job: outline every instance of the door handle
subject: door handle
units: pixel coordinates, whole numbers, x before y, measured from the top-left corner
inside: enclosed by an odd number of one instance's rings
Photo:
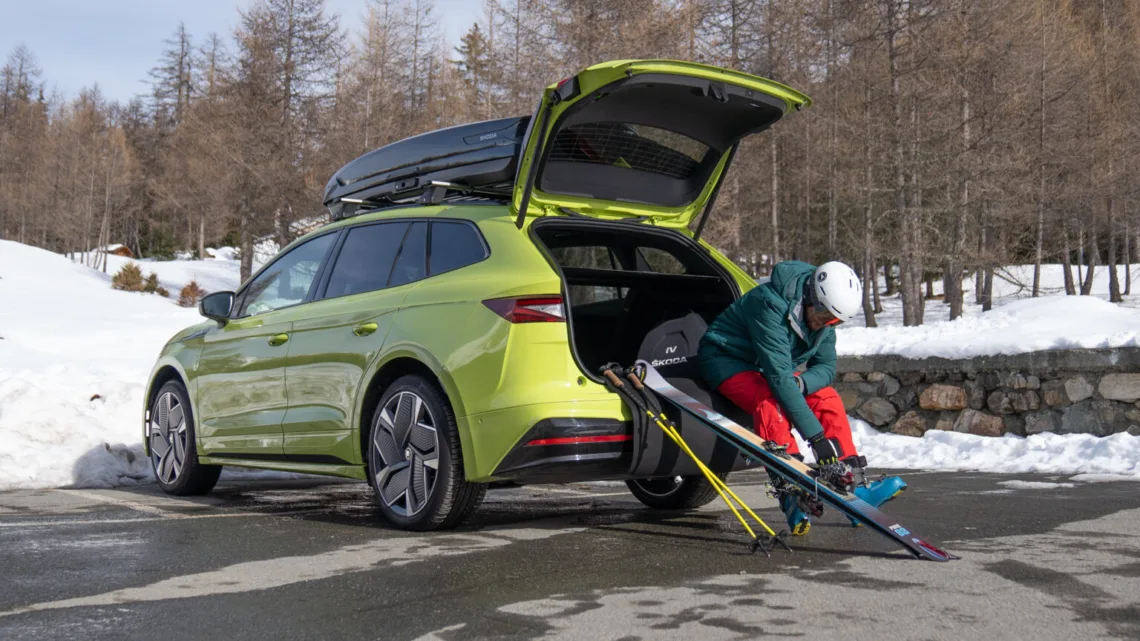
[[[357,336],[367,336],[374,332],[378,329],[378,324],[374,322],[370,322],[357,325],[353,328],[353,333]]]
[[[281,333],[269,337],[268,340],[269,345],[274,346],[279,346],[285,343],[289,339],[289,335],[285,333]]]

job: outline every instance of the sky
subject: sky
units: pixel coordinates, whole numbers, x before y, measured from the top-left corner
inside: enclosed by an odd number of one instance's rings
[[[46,82],[48,94],[55,90],[71,98],[83,87],[97,83],[105,98],[125,102],[135,96],[149,94],[147,71],[158,63],[165,40],[175,32],[181,20],[196,44],[202,42],[209,33],[216,32],[227,38],[237,24],[239,8],[245,8],[253,0],[0,0],[0,55],[5,59],[18,44],[24,43],[32,50],[43,73],[40,79]],[[448,42],[454,45],[462,34],[482,13],[482,0],[435,0],[435,14]],[[369,0],[325,0],[329,11],[340,14],[342,29],[359,23]]]

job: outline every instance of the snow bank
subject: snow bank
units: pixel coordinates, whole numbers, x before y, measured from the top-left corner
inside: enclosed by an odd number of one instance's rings
[[[1060,295],[1011,301],[983,314],[964,316],[951,322],[937,322],[915,327],[894,326],[884,328],[842,327],[837,332],[837,350],[842,355],[896,354],[912,358],[939,356],[949,358],[968,358],[982,355],[1013,354],[1050,349],[1140,346],[1140,309],[1119,306],[1098,298]]]
[[[1123,432],[1103,438],[1085,434],[1060,434],[1045,433],[1023,437],[1012,435],[989,437],[937,430],[927,431],[921,438],[879,432],[862,420],[850,416],[856,448],[874,468],[887,468],[983,472],[1077,474],[1070,481],[1108,480],[1101,477],[1088,478],[1083,475],[1113,475],[1114,479],[1140,480],[1140,438]]]
[[[141,270],[144,276],[155,273],[159,280],[159,284],[168,290],[172,298],[176,300],[179,292],[184,286],[193,280],[202,288],[208,292],[228,290],[235,290],[240,284],[240,263],[235,257],[235,250],[230,247],[217,248],[206,248],[207,259],[203,260],[186,259],[172,260],[137,259],[108,255],[106,273],[95,270],[86,270],[91,274],[104,279],[109,284],[111,277],[127,263],[136,263]],[[254,271],[261,263],[254,261]]]
[[[235,248],[226,246],[228,247],[214,248],[205,248],[205,252],[208,258],[208,259],[230,261],[238,261],[238,250]]]
[[[877,328],[864,328],[862,316],[838,328],[837,349],[841,355],[895,354],[913,358],[936,356],[960,358],[994,354],[1012,354],[1045,349],[1135,346],[1140,343],[1140,297],[1130,296],[1121,304],[1109,304],[1109,276],[1107,267],[1096,267],[1090,296],[1065,296],[1063,271],[1060,265],[1042,265],[1040,298],[1032,298],[1033,265],[1006,266],[996,271],[993,286],[993,310],[985,312],[975,303],[974,279],[963,279],[965,302],[962,317],[949,322],[949,306],[941,299],[925,299],[924,326],[903,328],[901,298],[897,295],[882,298],[883,312],[876,315]],[[1140,280],[1140,266],[1131,266],[1133,280]],[[939,297],[942,293],[942,282],[936,280],[933,292]],[[1117,273],[1123,287],[1125,271],[1120,266]],[[880,278],[880,292],[885,286]]]
[[[72,486],[103,487],[152,481],[149,464],[142,455],[141,417],[146,378],[162,346],[177,330],[202,320],[195,310],[178,307],[173,300],[152,295],[111,290],[110,275],[126,259],[110,255],[107,275],[72,262],[63,256],[9,241],[0,242],[0,489]],[[166,286],[195,279],[208,288],[233,289],[237,280],[237,265],[220,261],[144,262],[144,272],[153,266]]]

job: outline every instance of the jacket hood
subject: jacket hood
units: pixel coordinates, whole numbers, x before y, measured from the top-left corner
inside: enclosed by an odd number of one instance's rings
[[[815,266],[802,261],[783,261],[774,267],[768,284],[774,293],[787,302],[788,310],[786,318],[793,330],[801,339],[810,344],[814,344],[823,338],[831,327],[825,327],[815,332],[811,331],[804,321],[804,299],[805,285],[815,270]]]

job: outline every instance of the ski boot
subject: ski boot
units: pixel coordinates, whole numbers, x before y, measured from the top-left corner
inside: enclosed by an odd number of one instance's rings
[[[790,492],[784,492],[779,495],[779,504],[786,517],[790,532],[794,536],[801,536],[805,535],[809,532],[811,525],[809,516],[801,509],[798,498]]]
[[[785,515],[789,530],[793,536],[802,536],[807,534],[811,526],[810,515],[820,516],[823,512],[823,504],[817,500],[805,495],[803,491],[774,474],[769,473],[771,491],[769,495],[777,499],[780,507]]]
[[[907,487],[906,482],[898,476],[890,476],[855,488],[854,493],[857,497],[874,506],[878,507],[902,493]]]
[[[883,477],[875,481],[867,482],[865,476],[865,457],[852,457],[846,460],[851,468],[856,481],[853,494],[860,499],[877,508],[902,493],[908,487],[906,482],[898,476]],[[853,519],[849,519],[853,527],[858,527],[862,524]]]

